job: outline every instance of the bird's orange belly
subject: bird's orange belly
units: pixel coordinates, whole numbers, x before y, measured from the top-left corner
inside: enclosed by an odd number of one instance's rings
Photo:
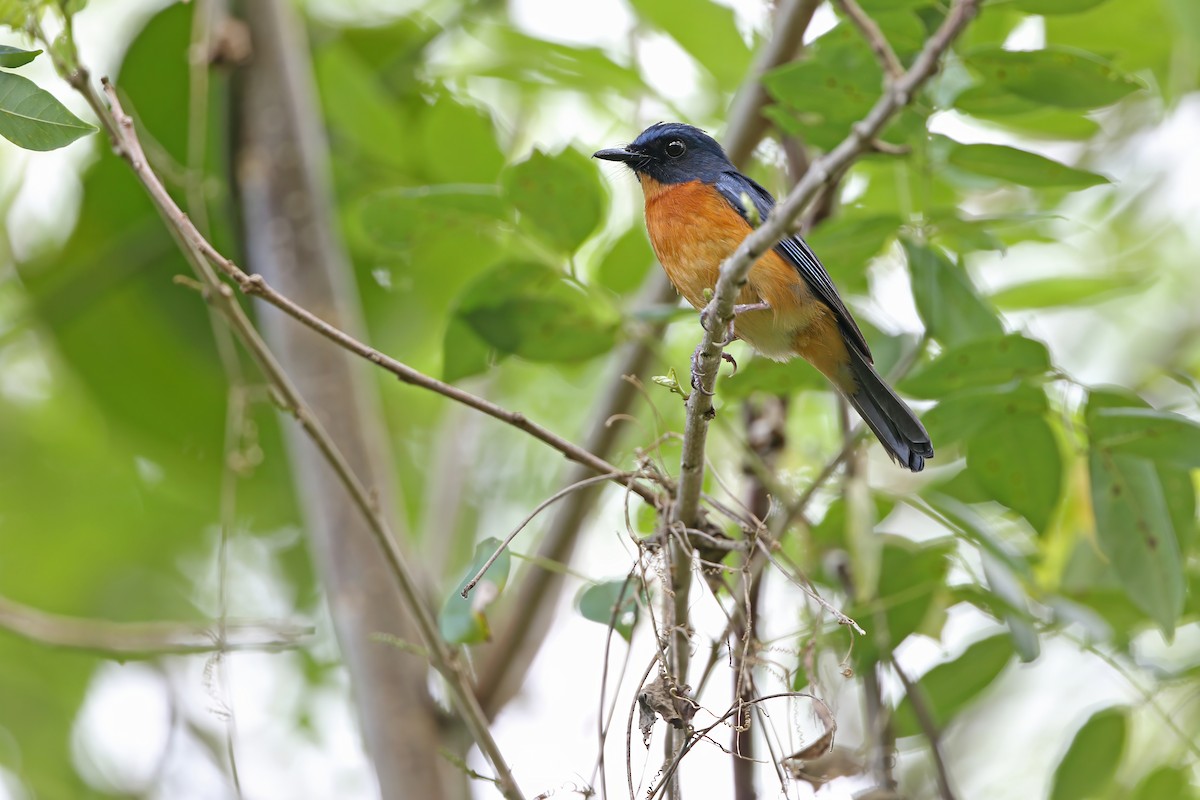
[[[641,175],[646,202],[646,220],[651,243],[672,284],[693,307],[701,309],[708,305],[704,292],[715,288],[721,265],[737,248],[751,231],[749,224],[710,186],[698,181],[665,186]],[[764,355],[777,360],[787,360],[797,353],[797,342],[814,326],[823,327],[824,316],[833,322],[831,311],[815,298],[794,267],[772,250],[754,264],[736,301],[739,305],[766,302],[771,310],[745,312],[735,319],[735,333]]]

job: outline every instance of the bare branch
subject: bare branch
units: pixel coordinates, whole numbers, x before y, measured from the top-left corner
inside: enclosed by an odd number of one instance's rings
[[[935,767],[941,800],[956,800],[950,785],[941,743],[940,733],[924,692],[919,685],[914,684],[894,659],[890,664],[904,687],[907,696],[910,700],[918,723],[929,742]]]
[[[47,646],[87,651],[123,658],[238,651],[275,651],[301,647],[314,631],[313,626],[283,621],[261,620],[224,620],[218,623],[158,622],[126,623],[53,614],[0,596],[0,627],[22,637]]]
[[[466,584],[461,592],[463,598],[467,597],[499,557],[508,547],[516,536],[539,514],[546,508],[565,496],[588,487],[597,483],[611,479],[611,475],[603,474],[582,480],[565,487],[541,503],[519,523],[481,567],[478,571]]]
[[[836,4],[860,31],[874,53],[884,72],[887,82],[898,80],[905,74],[903,66],[881,29],[859,5],[855,0],[835,0]]]

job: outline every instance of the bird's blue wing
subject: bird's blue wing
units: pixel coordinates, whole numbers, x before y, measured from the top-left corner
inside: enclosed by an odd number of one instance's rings
[[[798,236],[791,236],[780,241],[774,250],[793,265],[818,298],[828,305],[834,312],[843,332],[868,360],[872,360],[870,349],[860,329],[842,300],[826,270],[806,243]],[[756,227],[767,218],[776,201],[765,188],[746,176],[734,171],[726,171],[719,176],[715,184],[718,191],[745,219]],[[745,204],[747,199],[754,206],[758,219],[753,222]]]

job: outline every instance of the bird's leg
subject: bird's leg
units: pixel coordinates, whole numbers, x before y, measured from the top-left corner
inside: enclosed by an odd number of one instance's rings
[[[765,310],[770,310],[770,307],[768,303],[761,301],[760,302],[747,304],[738,304],[733,307],[733,312],[735,316],[747,312]]]
[[[761,301],[756,303],[738,304],[733,307],[733,317],[735,318],[730,320],[722,346],[728,344],[736,338],[734,327],[736,317],[741,314],[753,311],[771,310],[768,303]],[[708,312],[707,307],[700,311],[700,319],[702,327],[708,330]],[[736,371],[736,362],[733,362],[731,357],[726,359],[734,363]]]

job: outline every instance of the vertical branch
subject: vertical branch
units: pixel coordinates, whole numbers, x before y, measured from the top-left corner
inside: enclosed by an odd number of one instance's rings
[[[479,671],[479,697],[491,716],[513,695],[538,650],[533,643],[543,640],[553,615],[553,599],[562,588],[562,576],[540,569],[522,583],[511,606],[515,611],[499,626],[494,643],[486,648],[485,667]],[[758,54],[731,107],[724,139],[727,152],[734,163],[744,164],[766,130],[767,123],[760,110],[768,99],[760,81],[764,72],[791,60],[801,47],[803,35],[820,0],[780,0],[771,37]],[[602,490],[598,488],[576,493],[565,500],[556,513],[538,551],[538,556],[565,564],[571,557],[583,522]],[[626,412],[636,396],[636,389],[626,381],[613,379],[601,401],[596,404],[585,449],[605,459],[615,446],[620,431],[608,423],[612,418]],[[651,360],[651,336],[644,340],[632,342],[617,359],[614,375],[643,375]],[[656,305],[674,301],[678,295],[660,269],[648,281],[638,305]],[[593,473],[575,467],[562,479],[566,486]]]

